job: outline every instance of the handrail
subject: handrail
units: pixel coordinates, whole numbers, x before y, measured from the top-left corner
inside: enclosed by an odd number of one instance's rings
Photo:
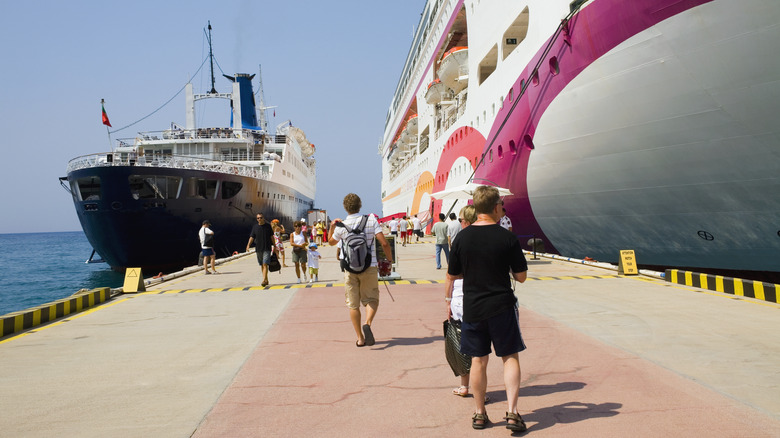
[[[259,179],[270,180],[270,175],[267,171],[263,171],[259,164],[254,166],[246,165],[233,162],[214,160],[206,158],[186,156],[168,155],[147,157],[143,156],[136,158],[126,153],[104,152],[77,157],[69,161],[67,167],[67,173],[86,168],[97,167],[128,166],[160,168],[169,168],[208,171],[227,174],[240,175]],[[271,161],[266,157],[249,157],[249,161]]]

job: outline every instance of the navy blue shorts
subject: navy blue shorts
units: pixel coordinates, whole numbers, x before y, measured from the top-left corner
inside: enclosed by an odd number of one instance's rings
[[[491,354],[491,342],[498,357],[502,357],[517,353],[526,349],[519,326],[517,308],[512,308],[485,320],[475,323],[462,322],[462,330],[460,351],[464,354],[474,357],[482,357]]]
[[[266,265],[270,264],[271,254],[272,250],[268,250],[262,251],[264,250],[257,251],[256,249],[256,254],[258,261],[259,265]]]
[[[211,248],[206,248],[202,249],[202,255],[205,257],[215,255],[215,253],[213,249]]]

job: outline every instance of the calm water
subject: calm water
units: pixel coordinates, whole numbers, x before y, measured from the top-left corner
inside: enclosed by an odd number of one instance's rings
[[[106,263],[90,264],[83,263],[90,257],[92,249],[83,232],[66,232],[17,234],[0,234],[0,254],[3,254],[3,262],[0,271],[0,315],[21,310],[67,297],[82,288],[91,289],[98,287],[122,287],[124,280],[123,274],[112,271]]]

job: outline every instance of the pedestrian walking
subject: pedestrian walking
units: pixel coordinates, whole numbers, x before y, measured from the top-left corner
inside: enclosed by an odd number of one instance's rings
[[[477,214],[477,221],[471,226],[461,230],[454,241],[447,273],[447,283],[463,278],[463,316],[460,353],[472,356],[470,375],[476,408],[472,418],[472,428],[483,429],[490,423],[484,400],[487,384],[487,366],[492,344],[497,356],[502,358],[504,369],[504,382],[507,399],[506,428],[514,432],[526,431],[526,426],[517,409],[521,372],[518,353],[526,348],[519,328],[517,302],[511,283],[510,274],[519,283],[525,282],[527,275],[527,264],[518,240],[512,233],[497,224],[502,215],[503,203],[496,188],[489,186],[480,186],[474,192],[473,201]],[[444,300],[452,300],[449,289]]]
[[[371,328],[379,305],[379,293],[376,251],[376,242],[381,245],[387,258],[392,264],[392,255],[390,246],[375,215],[359,215],[363,203],[357,194],[350,193],[343,199],[343,205],[348,215],[344,220],[336,219],[331,223],[329,245],[340,245],[341,265],[344,269],[345,281],[345,299],[352,325],[357,336],[356,347],[375,345],[375,339]],[[361,326],[361,304],[367,308],[365,323]]]
[[[449,264],[449,256],[448,231],[448,227],[445,221],[446,217],[444,213],[439,213],[439,222],[433,225],[431,232],[436,238],[435,248],[436,260],[436,269],[441,269],[441,252],[445,252],[445,257]]]
[[[269,223],[265,221],[264,213],[258,213],[256,216],[257,223],[253,225],[246,248],[247,253],[254,242],[255,246],[257,259],[261,269],[263,279],[261,285],[266,287],[269,283],[268,278],[268,267],[272,253],[276,252],[275,243],[273,236],[273,231]]]

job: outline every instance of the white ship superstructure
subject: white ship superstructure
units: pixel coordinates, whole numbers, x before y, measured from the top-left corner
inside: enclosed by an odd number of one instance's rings
[[[504,203],[517,235],[524,241],[531,236],[542,239],[548,249],[568,256],[616,262],[619,249],[634,249],[641,264],[740,271],[780,272],[780,133],[775,119],[780,109],[780,63],[776,56],[780,32],[780,3],[769,0],[728,1],[724,0],[641,0],[539,1],[432,0],[427,3],[391,105],[381,148],[383,172],[382,193],[385,215],[403,212],[425,217],[450,210],[454,201],[438,201],[430,195],[472,181],[511,189]],[[466,204],[466,195],[454,207]]]

